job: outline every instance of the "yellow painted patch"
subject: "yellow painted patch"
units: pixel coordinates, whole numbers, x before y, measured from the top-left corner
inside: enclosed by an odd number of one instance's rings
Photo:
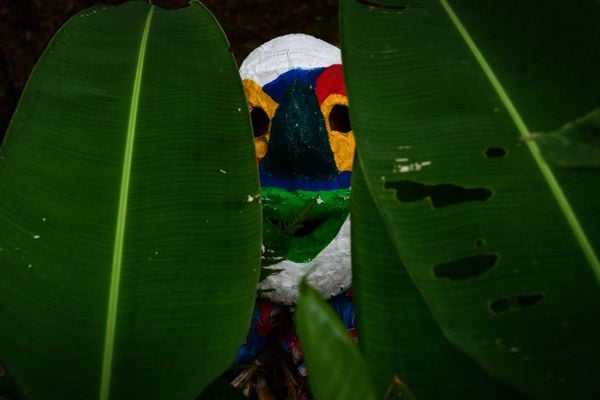
[[[254,139],[257,158],[261,159],[266,155],[268,148],[268,142],[270,135],[271,122],[278,104],[267,94],[263,90],[257,83],[249,79],[242,80],[247,100],[249,109],[251,111],[256,108],[261,108],[265,111],[269,118],[269,128],[266,134]]]
[[[355,139],[352,129],[348,132],[342,132],[331,129],[329,118],[329,115],[333,107],[337,105],[343,105],[348,106],[348,100],[346,96],[339,94],[330,94],[323,102],[321,106],[321,110],[324,117],[331,147],[337,167],[339,171],[351,171],[355,149]]]

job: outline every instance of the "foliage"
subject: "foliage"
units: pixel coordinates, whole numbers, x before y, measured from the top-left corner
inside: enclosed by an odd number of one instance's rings
[[[472,397],[485,398],[499,393],[499,384],[533,398],[597,398],[600,394],[594,373],[600,366],[599,249],[598,170],[592,163],[563,165],[554,163],[546,145],[530,132],[545,132],[590,113],[600,105],[600,83],[597,78],[600,5],[590,0],[565,8],[563,2],[551,1],[543,5],[519,2],[438,1],[343,1],[341,8],[342,51],[360,168],[353,183],[353,232],[354,277],[361,346],[381,391],[386,379],[397,373],[419,398],[459,398]],[[591,129],[578,144],[593,160],[598,131]],[[575,127],[587,126],[594,114]],[[385,230],[370,221],[380,219]],[[424,376],[432,374],[434,384]]]
[[[255,294],[260,258],[261,206],[255,198],[259,190],[251,127],[239,74],[222,31],[210,13],[197,1],[182,10],[167,11],[143,2],[129,2],[118,7],[96,6],[73,17],[52,40],[31,76],[3,143],[0,159],[0,358],[25,398],[40,399],[174,398],[191,399],[231,364],[247,329]]]
[[[346,329],[329,305],[321,298],[320,294],[307,283],[305,278],[300,285],[300,294],[296,316],[298,332],[302,340],[304,354],[307,367],[310,372],[309,379],[314,396],[318,399],[345,399],[354,398],[368,400],[378,399],[371,383],[366,364],[358,349],[353,342]]]
[[[598,144],[600,5],[592,0],[567,5],[553,0],[541,7],[533,2],[457,0],[342,0],[341,5],[342,50],[358,158],[353,175],[352,202],[354,288],[360,334],[358,349],[323,300],[304,282],[296,316],[316,399],[348,398],[599,398],[595,373],[600,367]],[[88,9],[68,22],[52,41],[30,79],[0,153],[0,358],[26,398],[193,398],[228,366],[247,326],[260,267],[260,213],[258,180],[245,101],[235,66],[222,31],[207,10],[194,0],[189,8],[168,12],[140,2]],[[203,395],[233,397],[218,379]],[[263,264],[272,263],[279,255],[266,253]]]

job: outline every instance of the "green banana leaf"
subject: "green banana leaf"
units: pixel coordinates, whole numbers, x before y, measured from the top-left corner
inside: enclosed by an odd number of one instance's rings
[[[311,392],[316,400],[340,400],[351,399],[374,400],[379,398],[376,394],[365,362],[358,348],[351,338],[342,322],[332,309],[315,289],[313,289],[304,278],[300,285],[300,294],[297,307],[296,318],[297,329],[302,346],[309,376]]]
[[[256,194],[259,190],[250,121],[239,75],[224,34],[211,14],[195,0],[186,8],[170,12],[143,2],[90,8],[70,19],[53,39],[36,66],[12,120],[0,154],[0,361],[17,383],[24,399],[192,399],[232,362],[249,323],[260,263],[261,213]]]
[[[385,228],[384,223],[367,187],[359,160],[355,160],[352,185],[352,245],[353,267],[353,292],[359,330],[359,343],[370,370],[379,398],[390,392],[395,377],[406,383],[416,399],[522,399],[519,394],[489,377],[475,362],[449,343],[436,323],[398,256]]]
[[[444,336],[493,378],[533,398],[600,398],[595,371],[600,370],[600,263],[597,256],[600,248],[599,175],[596,167],[550,165],[530,133],[548,132],[588,114],[600,106],[600,80],[596,79],[600,60],[600,3],[592,0],[569,3],[554,1],[544,2],[454,0],[426,1],[367,1],[344,0],[341,4],[341,31],[342,53],[352,121],[366,183],[401,261]],[[412,368],[404,358],[396,360],[403,371]],[[398,291],[388,293],[397,302]],[[380,360],[368,359],[371,366]]]

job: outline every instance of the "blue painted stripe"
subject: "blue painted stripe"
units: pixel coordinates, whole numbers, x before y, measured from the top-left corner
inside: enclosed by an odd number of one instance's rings
[[[268,94],[272,99],[279,103],[283,100],[287,87],[294,81],[300,81],[305,82],[314,88],[316,84],[316,80],[324,69],[325,68],[305,69],[296,68],[286,72],[277,77],[276,79],[265,85],[263,87],[264,92]]]
[[[308,190],[313,191],[342,189],[349,188],[351,184],[351,172],[348,171],[344,171],[339,173],[335,179],[329,180],[313,180],[306,178],[282,179],[265,172],[260,172],[260,182],[262,187],[274,187],[290,191],[297,190]]]

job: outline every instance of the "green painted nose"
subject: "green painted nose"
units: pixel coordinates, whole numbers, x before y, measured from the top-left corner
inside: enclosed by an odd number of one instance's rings
[[[269,142],[269,151],[262,161],[260,166],[262,171],[282,179],[306,178],[312,180],[329,180],[335,178],[338,173],[333,154],[331,150],[325,123],[314,90],[308,83],[300,81],[293,81],[287,88],[284,98],[280,103],[272,120],[271,135]]]

